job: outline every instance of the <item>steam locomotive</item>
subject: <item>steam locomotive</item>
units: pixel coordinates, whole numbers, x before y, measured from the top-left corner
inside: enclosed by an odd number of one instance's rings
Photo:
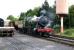
[[[15,22],[15,24],[18,26],[18,29],[21,32],[25,34],[29,34],[29,35],[35,35],[35,36],[38,35],[38,36],[49,36],[54,34],[53,23],[54,22],[54,16],[56,15],[54,13],[50,11],[47,11],[45,9],[43,9],[40,11],[40,16],[38,17],[37,16],[34,16],[34,17],[24,17],[24,20],[23,19],[21,23],[20,22]],[[17,25],[16,23],[18,23]],[[20,23],[20,24],[19,24]]]
[[[21,32],[25,34],[37,36],[47,36],[47,37],[54,34],[54,30],[51,25],[53,21],[51,20],[50,19],[50,18],[46,16],[42,17],[44,16],[39,17],[33,16],[35,17],[28,17],[26,18],[22,21],[18,21],[14,22],[18,24],[15,25],[18,25],[18,29],[20,33]]]

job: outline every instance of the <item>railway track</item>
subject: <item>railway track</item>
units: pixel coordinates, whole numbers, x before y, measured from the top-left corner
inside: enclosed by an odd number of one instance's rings
[[[60,43],[65,44],[72,46],[74,46],[74,39],[72,38],[73,39],[61,36],[50,35],[52,36],[48,37],[39,37],[38,36],[36,37],[40,38],[53,41]]]
[[[28,35],[35,37],[44,39],[53,41],[65,44],[72,46],[74,46],[74,38],[64,37],[65,36],[53,35],[48,36],[50,37],[47,37],[43,36],[45,37],[38,36],[27,34]],[[19,34],[20,34],[20,33],[19,32]]]
[[[59,42],[70,45],[74,46],[74,40],[72,39],[65,38],[59,37],[49,36],[51,37],[47,39],[52,40],[58,42]]]
[[[56,35],[52,35],[48,37],[43,36],[45,37],[38,36],[27,34],[28,35],[39,38],[47,40],[53,41],[64,44],[72,46],[74,46],[74,38],[65,37]]]

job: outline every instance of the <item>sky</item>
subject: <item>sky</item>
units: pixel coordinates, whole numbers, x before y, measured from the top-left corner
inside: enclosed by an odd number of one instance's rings
[[[6,19],[8,15],[12,15],[16,17],[20,15],[21,12],[25,12],[30,9],[35,9],[33,8],[41,6],[44,2],[46,0],[0,0],[0,18]],[[47,0],[50,6],[54,5],[54,1],[56,0]],[[74,0],[69,0],[68,0],[69,4],[69,6],[73,4],[74,4],[74,1],[73,3]]]

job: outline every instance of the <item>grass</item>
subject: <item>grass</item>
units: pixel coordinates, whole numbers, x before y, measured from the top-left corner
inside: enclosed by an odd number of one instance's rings
[[[74,37],[74,29],[67,29],[63,32],[65,33],[60,33],[62,37],[63,36],[70,37]]]

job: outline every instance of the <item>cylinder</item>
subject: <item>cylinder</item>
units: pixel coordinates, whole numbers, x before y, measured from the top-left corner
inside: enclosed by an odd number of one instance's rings
[[[63,16],[61,16],[61,30],[60,28],[62,34],[64,32],[63,23]]]
[[[56,14],[68,14],[68,0],[56,0]]]

